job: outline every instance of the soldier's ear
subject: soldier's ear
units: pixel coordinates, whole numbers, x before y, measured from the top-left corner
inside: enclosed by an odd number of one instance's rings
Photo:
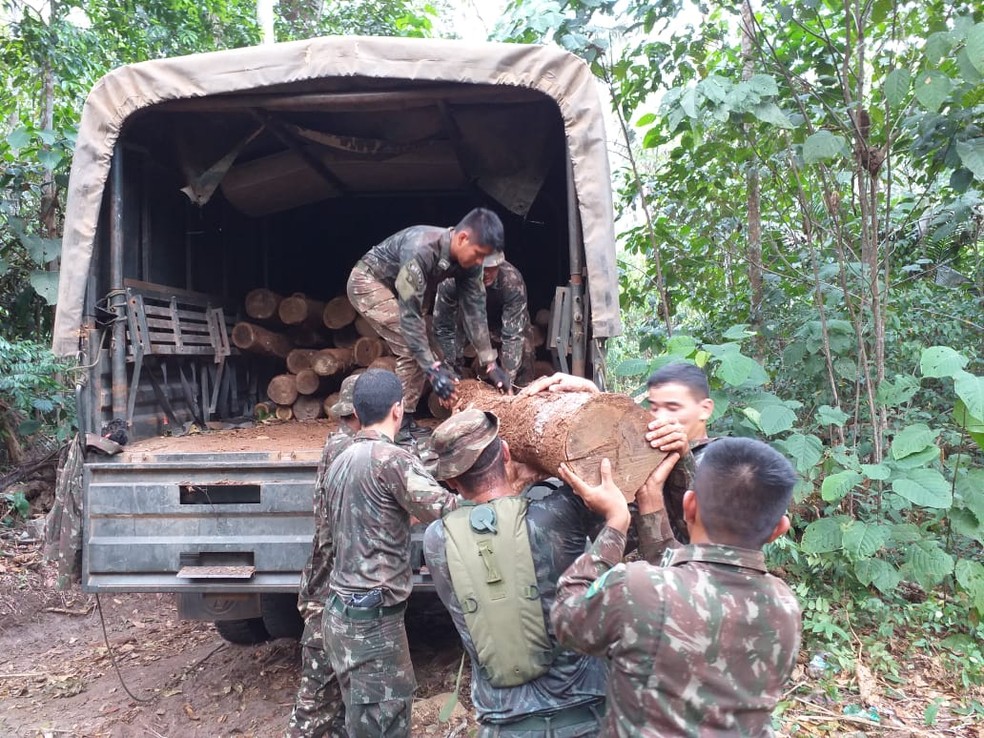
[[[502,441],[501,439],[502,455],[504,463],[509,463],[511,459],[511,452],[507,443],[504,439]]]
[[[684,519],[688,526],[692,527],[696,519],[697,509],[697,497],[695,491],[691,489],[685,492],[682,500]]]
[[[699,414],[700,421],[706,421],[712,416],[714,409],[714,400],[708,397],[701,400],[700,404],[701,410]]]
[[[790,529],[791,525],[790,521],[787,515],[783,515],[782,517],[775,527],[767,542],[770,543],[786,533]]]

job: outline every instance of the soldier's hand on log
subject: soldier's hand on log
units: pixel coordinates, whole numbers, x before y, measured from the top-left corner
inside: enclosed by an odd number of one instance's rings
[[[558,372],[552,375],[538,378],[525,387],[518,395],[527,396],[546,391],[555,392],[585,392],[600,393],[599,389],[591,380]]]
[[[640,514],[646,514],[663,510],[664,506],[663,487],[673,468],[682,456],[675,452],[667,455],[653,471],[637,492],[635,497]]]
[[[651,421],[648,425],[648,431],[645,436],[651,447],[667,453],[678,453],[683,456],[690,449],[685,427],[679,421],[658,419]]]
[[[605,518],[606,525],[624,533],[628,530],[630,515],[625,496],[612,479],[611,462],[607,458],[600,461],[600,472],[601,482],[597,485],[590,485],[577,475],[567,463],[562,463],[558,470],[559,477],[569,484],[590,510]]]
[[[507,372],[494,362],[487,366],[487,376],[491,384],[505,394],[511,394],[512,383]]]
[[[458,379],[453,372],[446,366],[438,362],[431,367],[424,371],[431,384],[433,390],[443,404],[448,401],[452,400],[455,393],[455,389]]]

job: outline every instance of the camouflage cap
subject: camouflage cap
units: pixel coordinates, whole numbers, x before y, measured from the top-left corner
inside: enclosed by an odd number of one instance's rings
[[[504,252],[499,249],[484,257],[483,262],[483,268],[499,267],[504,261]]]
[[[354,386],[359,375],[352,375],[345,378],[342,383],[340,388],[338,401],[332,405],[329,411],[332,417],[337,418],[345,417],[354,414],[353,398]]]
[[[434,431],[430,440],[430,446],[437,459],[434,475],[437,480],[445,480],[457,477],[468,471],[481,454],[498,435],[499,421],[495,414],[471,408],[456,414],[439,425]]]

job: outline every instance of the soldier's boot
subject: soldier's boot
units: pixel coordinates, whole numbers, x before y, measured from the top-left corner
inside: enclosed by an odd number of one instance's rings
[[[399,445],[410,446],[415,446],[418,439],[425,438],[430,435],[430,430],[417,424],[410,413],[405,414],[400,428],[394,441]]]

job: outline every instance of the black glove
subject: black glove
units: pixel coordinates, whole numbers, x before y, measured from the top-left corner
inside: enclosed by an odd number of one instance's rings
[[[433,390],[441,400],[447,400],[454,394],[456,374],[443,364],[439,364],[424,371],[431,384]]]
[[[510,379],[508,373],[497,364],[494,364],[487,372],[487,377],[490,383],[498,388],[501,392],[506,393],[510,391],[512,384]]]

